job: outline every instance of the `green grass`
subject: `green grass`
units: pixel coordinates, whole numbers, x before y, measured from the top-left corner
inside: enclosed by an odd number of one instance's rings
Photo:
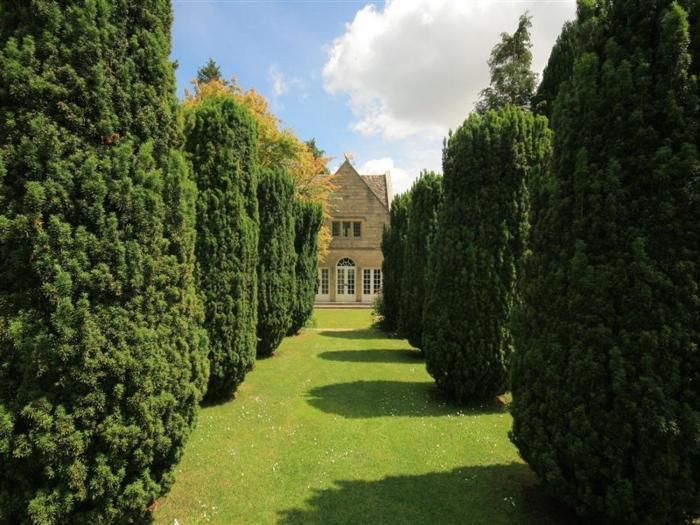
[[[575,522],[570,515],[542,495],[529,468],[522,463],[507,436],[512,421],[508,413],[495,407],[458,408],[440,399],[419,355],[402,340],[389,339],[371,326],[371,310],[317,310],[315,327],[285,341],[274,357],[258,362],[234,400],[218,406],[204,408],[177,471],[173,490],[155,504],[155,523],[188,525],[202,523],[241,524],[432,524],[562,524]]]

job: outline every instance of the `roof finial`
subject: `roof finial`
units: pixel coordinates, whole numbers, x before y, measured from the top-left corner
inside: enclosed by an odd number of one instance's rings
[[[352,154],[348,152],[344,152],[344,156],[346,161],[350,162],[353,160],[353,156]]]

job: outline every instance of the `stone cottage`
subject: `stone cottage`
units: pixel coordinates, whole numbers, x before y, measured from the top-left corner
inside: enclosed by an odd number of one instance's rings
[[[360,303],[369,304],[374,301],[382,286],[382,276],[381,269],[383,258],[380,246],[384,227],[389,225],[389,208],[392,196],[390,174],[376,175],[360,175],[347,158],[332,177],[335,188],[329,199],[329,227],[332,237],[327,255],[319,263],[319,285],[316,298],[316,303]]]

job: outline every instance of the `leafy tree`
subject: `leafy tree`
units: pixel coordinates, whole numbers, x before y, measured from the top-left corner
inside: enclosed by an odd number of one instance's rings
[[[395,197],[392,201],[390,211],[390,225],[383,233],[381,245],[383,256],[382,270],[383,282],[381,298],[378,307],[378,312],[382,319],[382,325],[388,332],[397,332],[400,315],[401,303],[401,286],[403,271],[403,263],[405,240],[408,217],[410,206],[410,193],[403,193]]]
[[[491,85],[480,93],[480,99],[476,106],[476,111],[482,114],[491,109],[497,109],[506,105],[511,105],[522,108],[529,107],[537,85],[537,75],[531,71],[532,59],[531,49],[532,45],[530,33],[531,23],[531,16],[527,12],[520,17],[518,27],[512,35],[505,33],[501,33],[501,41],[493,49],[488,63],[491,71]]]
[[[550,135],[546,119],[509,105],[499,111],[490,111],[483,115],[472,114],[446,143],[443,153],[444,185],[444,200],[432,249],[430,276],[424,316],[423,346],[428,371],[443,392],[462,403],[489,399],[505,391],[508,385],[509,367],[513,344],[510,328],[511,316],[518,299],[517,281],[522,257],[526,246],[528,199],[527,184],[534,178],[539,178],[548,165],[550,149]]]
[[[257,174],[257,145],[256,124],[249,112],[230,95],[215,95],[186,110],[186,149],[193,164],[195,180],[198,187],[197,214],[196,273],[197,287],[204,300],[205,324],[209,337],[210,374],[207,396],[210,400],[229,397],[253,366],[256,349],[257,303],[257,284],[256,277],[258,241]]]
[[[0,155],[6,168],[0,171],[0,491],[0,523],[127,523],[139,519],[153,500],[167,491],[207,383],[206,334],[201,328],[202,312],[194,287],[195,189],[181,152],[173,67],[169,61],[171,6],[167,0],[134,3],[94,1],[63,3],[38,0],[34,2],[1,2],[0,13]]]
[[[221,81],[225,86],[226,82],[223,80],[220,68],[211,57],[208,62],[202,67],[198,70],[197,75],[197,82],[203,84],[213,81]]]
[[[320,204],[307,201],[295,200],[294,205],[296,265],[295,267],[296,293],[293,299],[291,316],[292,322],[289,332],[290,335],[298,333],[312,314],[316,294],[318,287],[318,232],[323,222],[323,211]]]
[[[403,260],[403,271],[400,291],[401,295],[401,302],[399,322],[399,332],[406,337],[413,346],[422,348],[423,322],[423,314],[425,299],[427,262],[432,249],[431,244],[437,225],[438,210],[442,201],[442,177],[432,172],[423,172],[410,191],[410,202],[405,238]]]
[[[699,58],[691,36],[697,33],[697,2],[645,1],[606,2],[600,31],[576,61],[571,80],[563,85],[554,105],[554,169],[533,209],[532,251],[525,268],[522,310],[515,326],[518,345],[513,371],[513,440],[523,456],[551,492],[593,520],[632,523],[683,523],[700,505],[700,312],[698,294],[700,279],[700,219],[698,139],[698,83],[693,71]]]
[[[257,357],[269,357],[276,349],[292,325],[292,308],[296,292],[295,271],[296,258],[294,245],[295,233],[293,202],[293,181],[283,169],[264,169],[261,173],[258,188],[258,196],[260,219],[258,278],[258,294]]]

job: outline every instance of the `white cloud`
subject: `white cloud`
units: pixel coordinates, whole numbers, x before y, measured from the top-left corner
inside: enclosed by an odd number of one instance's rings
[[[487,62],[490,51],[503,31],[511,32],[516,29],[518,17],[527,9],[533,16],[534,67],[538,72],[542,70],[563,23],[575,15],[575,0],[388,0],[381,9],[369,4],[358,11],[343,35],[335,39],[328,49],[328,59],[323,70],[325,89],[332,94],[346,94],[356,120],[352,125],[353,129],[365,135],[381,134],[384,138],[397,139],[415,135],[433,139],[444,136],[448,128],[456,128],[473,108],[480,90],[488,85],[489,77]]]
[[[272,84],[273,96],[278,97],[284,94],[288,91],[289,87],[282,72],[278,68],[275,64],[271,64],[268,70],[268,75],[270,80]]]
[[[286,94],[292,90],[296,90],[300,100],[304,100],[308,98],[308,93],[305,82],[300,78],[296,76],[289,78],[284,75],[274,63],[268,67],[268,75],[272,88],[273,98],[277,99]]]

